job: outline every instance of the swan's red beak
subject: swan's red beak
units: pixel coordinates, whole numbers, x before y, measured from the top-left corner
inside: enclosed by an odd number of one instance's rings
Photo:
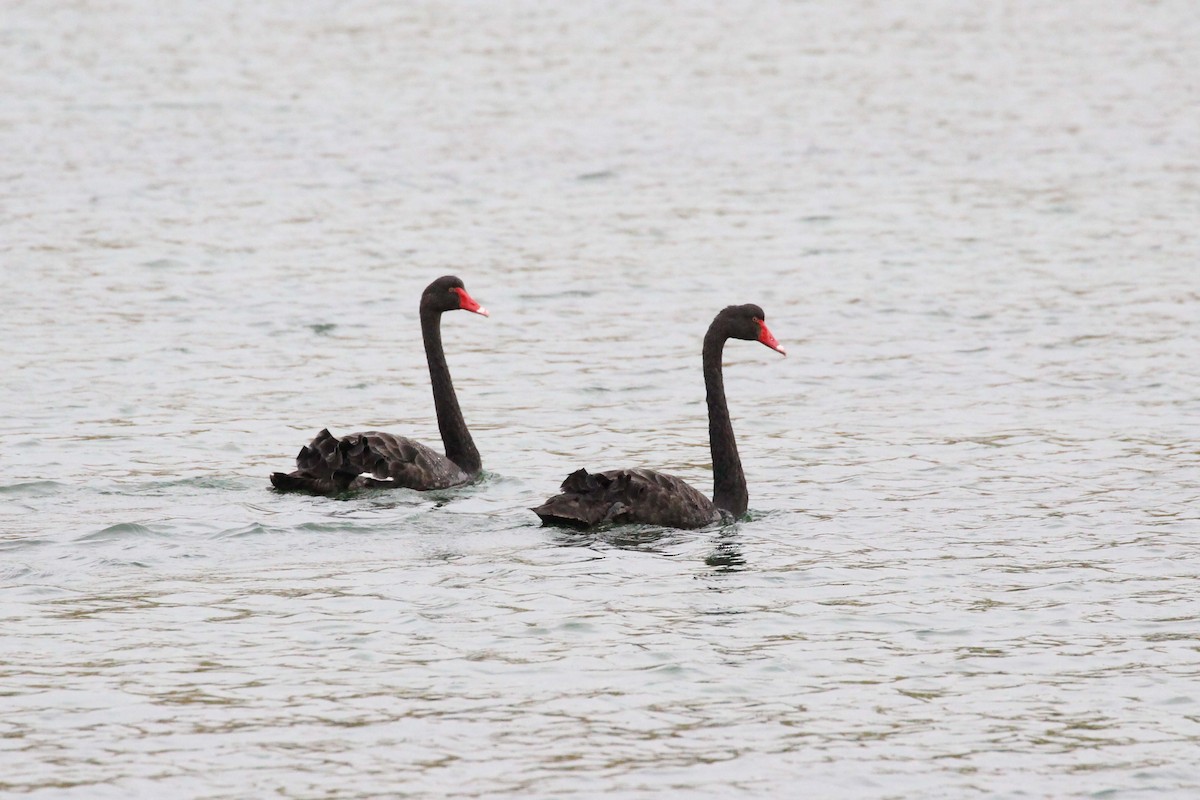
[[[786,356],[786,351],[778,342],[774,335],[770,331],[763,320],[755,320],[759,326],[760,332],[757,340],[772,349]]]
[[[464,288],[457,287],[452,290],[459,295],[460,303],[460,309],[479,314],[488,317],[490,313],[471,297]]]

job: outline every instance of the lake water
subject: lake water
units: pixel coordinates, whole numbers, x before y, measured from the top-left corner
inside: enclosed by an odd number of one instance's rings
[[[0,795],[34,798],[685,797],[1198,797],[1200,777],[1200,14],[1185,0],[1045,3],[699,2],[143,3],[64,1],[6,7],[0,57]],[[700,337],[722,305],[760,303],[789,357],[743,341],[726,347],[726,385],[752,498],[747,520],[695,532],[624,527],[587,535],[541,528],[530,511],[575,467],[655,466],[710,490]],[[493,315],[448,314],[443,328],[452,371],[487,472],[477,486],[429,495],[377,492],[339,500],[275,494],[267,483],[318,430],[388,429],[439,446],[416,317],[420,289],[452,272]]]

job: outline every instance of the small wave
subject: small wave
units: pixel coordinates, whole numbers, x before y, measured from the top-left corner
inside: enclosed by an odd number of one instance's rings
[[[0,585],[10,586],[20,579],[29,577],[34,574],[34,570],[27,565],[21,564],[7,564],[0,567]]]
[[[354,533],[361,532],[365,530],[361,525],[341,523],[311,522],[305,522],[295,526],[294,530],[300,531],[322,533]]]
[[[259,482],[240,477],[234,478],[210,476],[195,477],[146,482],[133,485],[124,485],[102,493],[121,494],[134,494],[155,496],[175,493],[180,489],[188,489],[226,491],[240,490],[259,485]]]
[[[84,542],[100,542],[129,539],[156,537],[161,533],[150,527],[136,523],[119,523],[78,537],[77,541]]]
[[[271,527],[256,522],[232,528],[223,530],[213,534],[211,538],[218,539],[227,539],[251,537],[266,535],[278,534],[282,533],[284,529]]]
[[[43,538],[6,538],[0,540],[0,552],[11,553],[46,545],[51,544],[50,540]]]
[[[64,484],[48,480],[40,480],[4,485],[0,485],[0,495],[15,497],[27,496],[32,497],[49,496],[64,490],[68,487]]]

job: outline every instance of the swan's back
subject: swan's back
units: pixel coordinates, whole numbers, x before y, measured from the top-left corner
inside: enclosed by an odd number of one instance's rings
[[[287,491],[303,491],[321,494],[336,494],[357,488],[407,488],[421,490],[449,488],[469,482],[470,476],[445,456],[414,440],[385,432],[371,431],[351,434],[337,438],[325,428],[297,455],[295,471],[289,474],[273,473],[270,480],[277,489]]]
[[[564,480],[560,493],[533,510],[545,524],[587,528],[603,522],[652,524],[680,528],[699,528],[719,518],[719,512],[707,497],[678,477],[646,469],[621,469],[592,474],[580,468]]]

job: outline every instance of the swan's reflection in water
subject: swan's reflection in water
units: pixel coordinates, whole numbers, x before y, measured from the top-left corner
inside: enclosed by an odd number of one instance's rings
[[[736,530],[724,530],[718,536],[715,549],[706,557],[705,562],[708,566],[715,568],[714,572],[718,574],[737,572],[745,569],[746,561]]]
[[[560,528],[545,529],[554,531],[551,541],[558,546],[575,547],[607,546],[618,549],[670,555],[673,548],[695,536],[697,532],[644,525],[612,525],[614,526],[580,530]]]
[[[696,536],[705,536],[705,532],[687,531],[649,526],[619,525],[608,528],[581,530],[556,528],[551,538],[552,543],[561,547],[610,547],[618,549],[668,555],[678,555],[678,546],[697,541]],[[716,532],[714,547],[703,560],[706,565],[714,568],[714,574],[738,572],[746,569],[746,560],[736,526],[726,526]]]

